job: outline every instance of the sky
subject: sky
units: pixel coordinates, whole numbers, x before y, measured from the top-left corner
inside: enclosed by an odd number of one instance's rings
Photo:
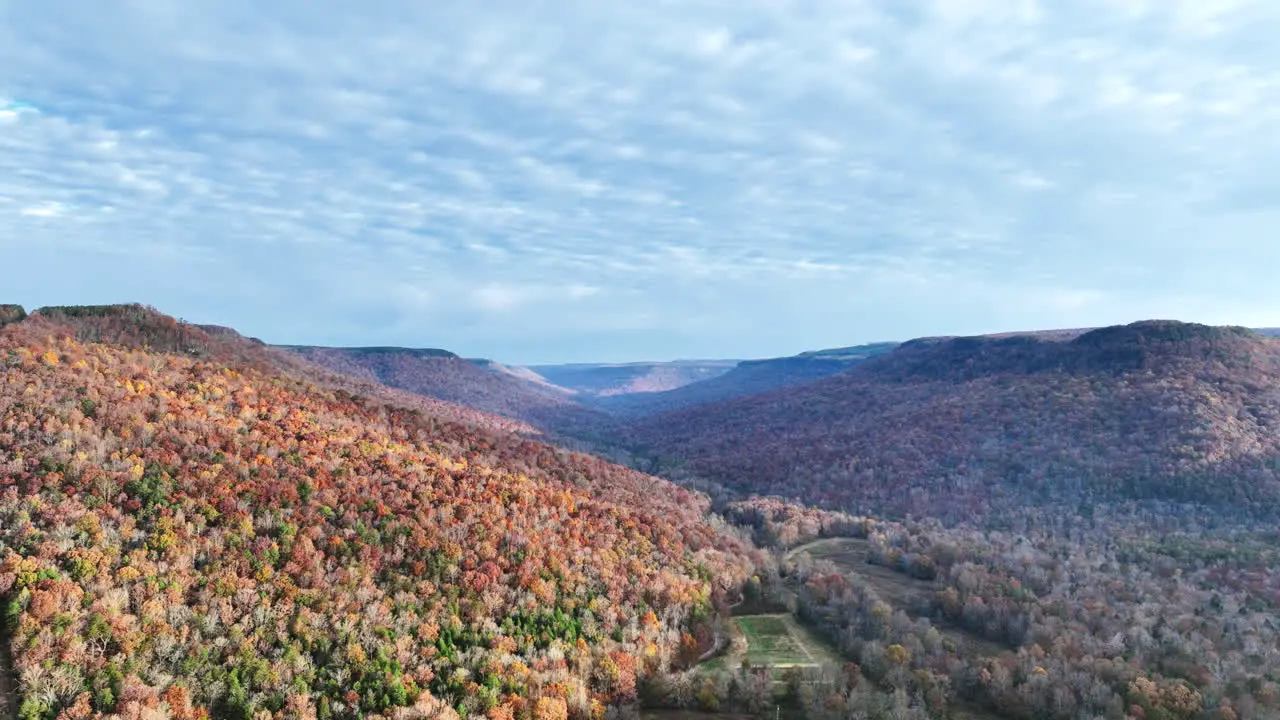
[[[781,356],[810,349],[931,335],[1105,325],[1155,317],[1264,327],[1280,321],[1280,2],[1214,0],[542,0],[271,0],[146,0],[0,1],[0,301],[27,305],[142,302],[191,321],[224,324],[275,343],[436,347],[513,363]]]

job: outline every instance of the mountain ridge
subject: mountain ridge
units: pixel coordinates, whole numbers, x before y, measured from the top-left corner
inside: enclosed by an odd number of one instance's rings
[[[551,432],[558,432],[585,428],[605,422],[599,411],[580,405],[567,393],[557,388],[483,366],[449,351],[436,349],[412,349],[391,347],[331,348],[308,346],[280,346],[283,350],[332,371],[384,384],[390,387],[518,420]]]
[[[225,326],[192,324],[167,315],[152,307],[137,303],[89,306],[53,306],[40,308],[9,326],[35,340],[48,336],[68,336],[83,342],[99,342],[151,352],[173,353],[183,357],[202,358],[236,367],[246,367],[265,372],[274,372],[323,386],[402,405],[458,423],[512,432],[529,437],[542,436],[545,430],[514,418],[481,411],[474,408],[388,387],[382,384],[329,370],[286,351],[274,348],[255,338],[245,337]]]
[[[739,490],[826,502],[835,507],[861,507],[956,518],[990,508],[1029,502],[1146,499],[1232,504],[1271,512],[1280,501],[1280,342],[1242,328],[1221,328],[1168,321],[1146,321],[1090,331],[1069,340],[976,337],[910,342],[840,374],[808,384],[652,416],[629,424],[623,434],[639,451],[683,462],[688,472]]]
[[[532,365],[525,368],[554,385],[567,389],[580,396],[587,403],[621,395],[655,393],[674,389],[715,377],[731,370],[739,361],[733,360],[677,360],[660,362],[592,363],[572,363],[557,365]]]
[[[624,416],[647,415],[799,385],[843,372],[863,361],[896,347],[897,343],[887,342],[803,352],[793,356],[740,361],[735,367],[714,377],[685,385],[668,391],[643,395],[623,395],[598,399],[596,404],[602,408]]]

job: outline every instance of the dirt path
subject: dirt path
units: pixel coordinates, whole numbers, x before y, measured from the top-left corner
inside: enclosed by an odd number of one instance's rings
[[[788,634],[794,643],[799,647],[810,663],[816,666],[820,663],[809,647],[809,639],[803,636],[792,619],[788,615],[786,623]]]
[[[4,630],[0,628],[0,720],[16,720],[19,707],[17,694],[16,677],[10,655],[9,636]]]
[[[813,558],[830,561],[841,569],[855,574],[866,580],[883,600],[895,608],[909,611],[911,596],[920,593],[931,593],[939,587],[938,583],[917,579],[882,566],[868,563],[870,544],[867,540],[848,538],[828,538],[807,543],[793,549],[785,555],[788,560],[805,551]],[[931,623],[946,637],[962,649],[964,655],[994,657],[1010,652],[1008,648],[964,629],[932,618]]]

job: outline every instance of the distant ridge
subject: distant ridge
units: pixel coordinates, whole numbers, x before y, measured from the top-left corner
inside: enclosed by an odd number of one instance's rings
[[[276,345],[276,347],[291,351],[306,352],[322,350],[330,350],[340,352],[347,356],[360,357],[398,356],[403,355],[420,358],[460,358],[457,354],[444,349],[434,348],[409,348],[390,346],[349,347],[323,347],[299,345]]]
[[[631,444],[645,453],[682,464],[688,472],[743,491],[803,498],[837,507],[911,513],[959,520],[1007,507],[1054,502],[1153,500],[1197,503],[1273,514],[1280,510],[1280,342],[1249,329],[1164,321],[1145,321],[1083,332],[1068,340],[1046,340],[1026,335],[913,340],[842,373],[815,382],[639,419],[626,430]]]
[[[598,411],[581,406],[562,390],[508,373],[497,372],[447,350],[385,347],[335,348],[305,346],[279,346],[284,350],[310,362],[342,374],[384,384],[390,387],[508,417],[545,429],[556,431],[591,428],[605,419]]]
[[[735,360],[678,360],[665,362],[599,363],[577,363],[558,365],[537,365],[526,368],[550,383],[578,394],[585,400],[635,394],[664,392],[715,377],[729,371],[739,363]]]
[[[739,362],[733,369],[714,377],[664,392],[645,395],[621,395],[599,399],[597,403],[600,407],[620,414],[636,416],[669,411],[737,397],[772,391],[780,388],[800,385],[843,372],[866,360],[894,349],[898,343],[885,342],[863,345],[805,352],[794,356]]]
[[[999,373],[1027,374],[1054,371],[1072,372],[1153,370],[1163,363],[1176,360],[1214,360],[1231,363],[1248,362],[1249,353],[1239,353],[1239,340],[1262,340],[1262,335],[1243,327],[1218,327],[1173,321],[1153,320],[1080,332],[1069,339],[1061,335],[1046,337],[1032,334],[1014,334],[914,340],[901,344],[895,353],[866,368],[884,378],[905,379],[962,380]]]

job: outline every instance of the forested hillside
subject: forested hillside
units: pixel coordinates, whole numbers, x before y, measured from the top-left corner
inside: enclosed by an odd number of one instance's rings
[[[82,342],[103,342],[119,347],[176,354],[201,359],[212,364],[254,368],[264,372],[305,379],[327,389],[345,391],[417,409],[439,418],[487,429],[514,432],[529,436],[541,435],[541,430],[519,420],[432,398],[420,394],[392,389],[379,382],[333,371],[302,359],[293,353],[267,345],[257,338],[245,338],[233,329],[217,325],[195,324],[176,319],[153,308],[138,304],[50,307],[39,308],[22,322],[31,332],[71,336]]]
[[[257,362],[211,363],[203,359],[220,336],[178,325],[159,335],[151,315],[142,324],[90,321],[66,311],[44,313],[0,330],[0,590],[23,694],[23,718],[150,717],[429,717],[445,710],[503,718],[599,717],[605,704],[634,696],[637,675],[689,662],[706,648],[701,622],[753,571],[746,543],[706,519],[707,499],[662,481],[590,458],[332,387]]]
[[[1114,507],[1083,519],[1051,509],[1023,508],[1005,528],[945,527],[934,521],[892,522],[796,507],[767,497],[731,503],[728,517],[754,526],[760,542],[789,549],[777,574],[748,589],[786,604],[857,662],[859,673],[827,678],[798,692],[810,720],[837,720],[863,716],[868,685],[915,697],[938,719],[960,708],[979,708],[985,717],[1025,720],[1074,720],[1085,718],[1188,720],[1269,720],[1280,715],[1280,626],[1274,621],[1280,605],[1280,540],[1272,524],[1185,514],[1165,514],[1138,507]],[[880,717],[909,717],[906,711],[881,711]]]
[[[1210,504],[1230,509],[1271,513],[1280,507],[1280,343],[1243,328],[1219,328],[1171,322],[1147,322],[1086,332],[1070,340],[1046,340],[1033,337],[965,338],[914,341],[837,376],[803,386],[646,418],[628,429],[633,445],[692,476],[711,479],[741,491],[769,493],[832,506],[958,519],[1031,503],[1084,503],[1140,499]]]
[[[386,385],[390,387],[512,418],[549,431],[594,427],[605,421],[600,413],[580,405],[565,391],[518,377],[512,374],[492,371],[446,350],[385,347],[355,348],[333,348],[298,346],[283,346],[286,350],[310,362],[338,373]]]

